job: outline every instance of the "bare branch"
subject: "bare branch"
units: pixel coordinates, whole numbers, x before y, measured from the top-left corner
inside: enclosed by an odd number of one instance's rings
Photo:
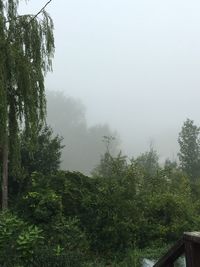
[[[49,0],[40,10],[40,11],[35,15],[34,16],[30,21],[30,22],[34,20],[38,15],[42,13],[45,9],[52,1],[53,0]]]

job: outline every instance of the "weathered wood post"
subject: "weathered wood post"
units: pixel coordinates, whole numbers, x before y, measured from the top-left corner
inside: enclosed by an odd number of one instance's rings
[[[200,233],[198,232],[192,232],[190,233],[185,233],[184,236],[185,252],[186,262],[186,266],[189,267],[199,267],[200,265]]]

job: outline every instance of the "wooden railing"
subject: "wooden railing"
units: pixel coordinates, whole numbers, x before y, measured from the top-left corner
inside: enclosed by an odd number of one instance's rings
[[[189,267],[200,267],[200,232],[186,232],[188,233],[184,233],[183,237],[161,258],[154,266],[155,267],[172,267],[176,266],[174,265],[177,259],[182,256],[185,256],[186,262],[186,266]]]

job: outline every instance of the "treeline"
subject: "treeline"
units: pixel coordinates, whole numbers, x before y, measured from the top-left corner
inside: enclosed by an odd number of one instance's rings
[[[38,136],[34,146],[30,147],[23,133],[20,137],[21,166],[16,173],[10,172],[9,183],[9,210],[0,213],[0,266],[7,266],[103,266],[141,266],[141,261],[144,256],[154,259],[160,256],[160,253],[180,237],[184,231],[194,231],[199,229],[200,223],[200,209],[199,194],[200,190],[199,175],[199,128],[190,120],[186,120],[179,136],[180,152],[179,156],[180,164],[166,160],[165,165],[160,167],[158,155],[153,148],[136,158],[129,160],[120,153],[116,156],[112,156],[109,149],[112,138],[106,137],[107,149],[98,166],[89,177],[79,173],[59,170],[62,142],[61,138],[53,135],[52,129],[46,127],[38,130]],[[194,151],[197,152],[191,161],[190,155],[194,156]],[[190,162],[194,164],[191,169]]]
[[[64,146],[62,150],[61,164],[61,168],[74,171],[75,170],[82,172],[87,175],[91,172],[94,167],[99,163],[100,159],[100,155],[105,152],[105,146],[103,142],[102,143],[103,136],[111,136],[115,137],[112,143],[112,154],[116,155],[119,150],[119,146],[120,142],[118,134],[115,131],[111,130],[109,126],[105,124],[100,124],[89,126],[86,117],[86,110],[84,105],[78,100],[71,97],[66,97],[63,93],[59,92],[47,91],[47,123],[51,125],[53,131],[63,137],[62,143]]]

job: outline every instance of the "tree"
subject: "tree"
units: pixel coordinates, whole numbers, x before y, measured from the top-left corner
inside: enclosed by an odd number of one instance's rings
[[[89,126],[87,122],[86,113],[86,109],[84,105],[78,100],[71,97],[67,97],[61,92],[56,92],[47,91],[47,120],[48,124],[52,126],[53,131],[54,131],[63,137],[63,143],[65,147],[62,152],[62,159],[61,168],[66,170],[67,169],[72,171],[77,170],[89,175],[93,168],[98,165],[100,159],[100,155],[105,153],[105,147],[102,141],[102,136],[114,136],[115,138],[112,142],[111,150],[112,154],[116,155],[117,154],[120,143],[119,135],[114,131],[107,125],[102,124],[98,125]],[[56,108],[57,113],[54,112]],[[58,112],[59,116],[56,116]]]
[[[61,151],[63,147],[61,143],[62,139],[62,138],[57,135],[58,136],[53,136],[53,132],[51,128],[47,126],[43,128],[39,129],[36,144],[30,154],[29,147],[27,144],[23,134],[20,139],[21,139],[20,146],[21,144],[21,164],[28,174],[29,176],[33,172],[40,172],[47,175],[53,173],[59,169],[61,161]]]
[[[9,172],[9,190],[8,194],[10,202],[9,203],[16,201],[16,196],[19,196],[27,190],[31,182],[31,175],[34,171],[45,175],[49,175],[55,173],[60,168],[61,158],[62,149],[63,147],[61,143],[63,139],[57,135],[53,135],[53,132],[51,128],[46,126],[39,129],[34,147],[30,151],[30,147],[25,138],[25,133],[20,134],[20,152],[21,164],[20,169],[16,170],[18,173]]]
[[[151,177],[156,175],[156,174],[159,169],[159,157],[156,150],[151,146],[150,145],[150,150],[142,154],[135,159],[135,163],[144,171],[146,175],[151,176]]]
[[[115,157],[111,155],[109,151],[106,151],[104,155],[101,157],[99,165],[93,170],[92,175],[95,177],[100,177],[108,179],[113,179],[111,178],[117,179],[122,178],[125,174],[127,170],[127,165],[126,156],[123,156],[121,152],[118,153]]]
[[[31,143],[37,131],[38,125],[43,123],[45,119],[45,109],[44,76],[47,71],[51,70],[52,65],[51,62],[54,51],[53,24],[52,20],[43,8],[35,15],[18,15],[18,0],[0,0],[0,126],[0,143],[2,158],[2,208],[5,209],[8,207],[8,158],[13,165],[17,164],[17,159],[19,159],[19,132],[23,125],[25,130],[27,140]],[[50,0],[45,6],[51,2]]]
[[[200,128],[196,126],[192,120],[188,119],[183,123],[182,129],[179,135],[178,141],[180,146],[180,151],[178,155],[182,169],[189,177],[191,182],[194,183],[199,176],[200,174],[200,147],[199,138]]]
[[[127,165],[126,156],[123,156],[121,151],[115,156],[113,156],[111,152],[113,149],[113,142],[115,142],[115,137],[111,136],[104,135],[103,138],[103,142],[105,145],[106,150],[104,154],[101,156],[100,163],[93,169],[92,174],[95,177],[100,177],[108,179],[115,178],[123,177],[127,169]]]

